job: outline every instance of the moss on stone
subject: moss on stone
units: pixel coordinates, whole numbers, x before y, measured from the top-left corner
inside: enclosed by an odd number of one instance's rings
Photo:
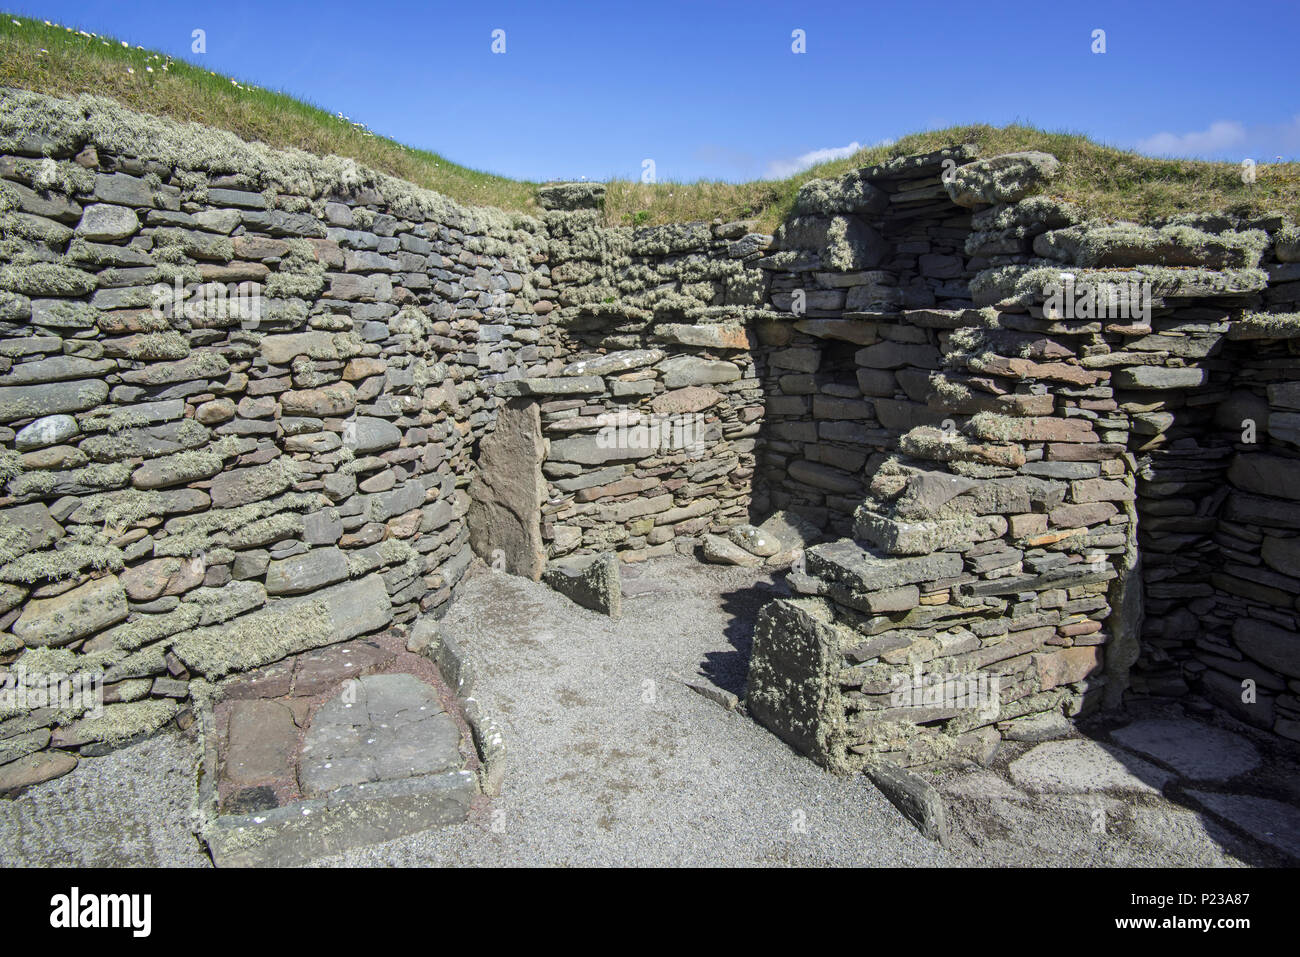
[[[31,263],[12,263],[0,268],[0,288],[34,297],[78,297],[90,295],[97,287],[96,277],[81,270],[59,263],[35,262]]]
[[[322,601],[309,601],[270,607],[234,620],[224,625],[195,629],[181,634],[172,644],[173,650],[188,667],[209,679],[219,678],[229,673],[248,670],[283,658],[290,654],[329,643],[333,636],[333,620],[328,604]]]
[[[118,572],[124,567],[124,557],[120,549],[107,545],[91,545],[74,543],[61,548],[27,553],[0,567],[0,581],[13,583],[32,584],[42,581],[56,581],[79,575],[87,569]]]

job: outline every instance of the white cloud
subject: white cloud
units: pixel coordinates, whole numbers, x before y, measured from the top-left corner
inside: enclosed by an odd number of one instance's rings
[[[855,141],[845,146],[817,149],[805,153],[793,159],[772,161],[768,165],[765,178],[780,179],[788,177],[818,164],[833,160],[847,158],[865,147],[860,143]],[[873,145],[889,145],[894,142],[891,138]]]
[[[1239,121],[1215,121],[1205,130],[1179,134],[1168,132],[1161,132],[1137,142],[1137,149],[1141,152],[1152,155],[1163,156],[1197,157],[1216,153],[1240,144],[1246,139],[1246,129]]]

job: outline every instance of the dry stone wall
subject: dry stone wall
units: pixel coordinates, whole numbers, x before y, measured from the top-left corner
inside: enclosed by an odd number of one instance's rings
[[[1134,694],[1198,691],[1259,725],[1294,738],[1297,581],[1283,572],[1297,515],[1284,489],[1300,471],[1285,411],[1268,403],[1291,401],[1297,320],[1290,268],[1294,232],[1276,216],[1245,223],[1200,216],[1153,226],[1088,223],[1070,206],[1022,193],[1050,177],[1055,161],[1033,154],[959,165],[942,185],[953,203],[973,208],[961,258],[950,266],[969,291],[949,286],[951,301],[897,315],[907,336],[938,329],[931,356],[905,365],[938,370],[910,388],[900,372],[892,407],[875,400],[877,422],[884,408],[907,409],[908,419],[896,422],[892,453],[869,460],[850,538],[812,547],[791,582],[802,595],[766,607],[755,640],[747,701],[752,712],[790,742],[833,768],[849,771],[881,758],[909,766],[959,754],[980,758],[1019,717],[1054,711],[1076,715]],[[1234,388],[1251,390],[1236,399],[1252,416],[1227,415],[1236,439],[1212,438],[1214,409]],[[817,187],[823,194],[861,196],[863,176]],[[1225,337],[1252,345],[1218,357]],[[1260,422],[1259,437],[1242,438],[1247,417]],[[1147,665],[1129,678],[1141,650]]]
[[[493,423],[495,379],[543,358],[529,270],[543,246],[539,221],[463,207],[343,161],[270,151],[216,131],[160,121],[91,98],[70,102],[3,90],[0,129],[0,430],[4,494],[0,510],[0,656],[7,678],[64,675],[103,685],[102,714],[39,700],[39,689],[8,696],[0,713],[0,763],[49,746],[83,751],[121,742],[187,713],[192,681],[207,682],[310,648],[404,622],[443,606],[472,558],[465,521],[475,445]]]
[[[751,232],[745,223],[700,223],[635,230],[600,228],[595,210],[555,210],[549,213],[549,267],[558,307],[552,315],[556,357],[541,376],[503,384],[499,391],[536,400],[549,447],[543,470],[548,487],[543,526],[551,558],[614,550],[629,562],[674,550],[693,551],[703,534],[749,522],[756,450],[763,404],[751,326],[765,299],[766,276],[751,264],[770,243],[770,237]]]

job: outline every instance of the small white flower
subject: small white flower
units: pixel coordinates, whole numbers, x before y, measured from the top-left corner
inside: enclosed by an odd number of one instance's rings
[[[134,69],[128,67],[127,72],[129,74],[133,75],[134,73]]]
[[[121,41],[121,46],[125,48],[129,48],[129,45],[127,41]]]

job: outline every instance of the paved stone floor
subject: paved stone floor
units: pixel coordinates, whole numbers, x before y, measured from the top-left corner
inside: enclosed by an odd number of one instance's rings
[[[370,675],[359,679],[355,695],[345,691],[326,702],[313,716],[299,759],[298,777],[305,797],[318,797],[345,786],[392,780],[461,769],[467,762],[460,750],[462,732],[450,715],[441,708],[434,689],[409,674]]]
[[[212,715],[218,746],[218,796],[222,812],[243,813],[269,809],[303,799],[322,797],[338,788],[466,768],[475,754],[462,718],[452,716],[453,696],[428,659],[407,652],[398,636],[353,640],[262,667],[226,687]]]
[[[469,580],[447,619],[477,672],[475,695],[503,727],[508,754],[503,794],[476,802],[468,822],[315,859],[318,865],[669,864],[734,865],[1110,865],[1235,866],[1294,862],[1300,785],[1295,761],[1239,728],[1220,727],[1175,708],[1158,709],[1112,726],[1029,728],[1024,741],[1004,743],[989,767],[953,768],[932,776],[948,806],[952,846],[944,849],[922,837],[866,779],[827,775],[746,717],[691,690],[685,682],[704,680],[724,691],[742,693],[754,614],[784,586],[760,571],[709,566],[670,557],[625,569],[623,617],[617,622],[578,607],[542,585],[482,570]],[[103,758],[85,758],[75,772],[0,805],[0,864],[97,862],[195,864],[205,860],[185,821],[193,758],[182,735],[172,733]]]

